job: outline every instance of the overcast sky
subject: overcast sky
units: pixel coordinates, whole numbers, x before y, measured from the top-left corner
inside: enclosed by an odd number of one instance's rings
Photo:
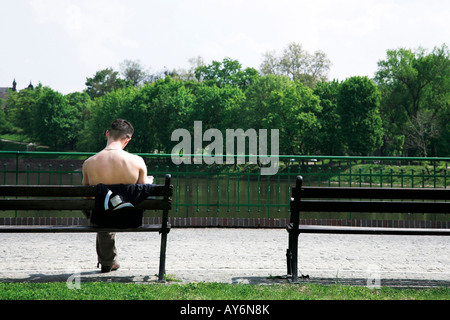
[[[94,75],[96,71],[109,67],[119,71],[121,62],[125,60],[139,60],[142,65],[154,72],[167,68],[189,68],[189,58],[201,56],[208,65],[212,60],[221,61],[226,57],[237,60],[245,67],[253,67],[259,70],[263,53],[270,51],[280,52],[291,42],[299,43],[306,50],[312,53],[317,50],[324,51],[333,64],[327,78],[343,80],[352,76],[365,76],[373,77],[378,61],[385,58],[387,50],[401,47],[415,49],[420,46],[430,50],[435,46],[450,45],[450,0],[224,0],[0,0],[0,87],[10,86],[15,77],[20,90],[31,82],[35,85],[40,83],[64,94],[85,89],[86,78]]]

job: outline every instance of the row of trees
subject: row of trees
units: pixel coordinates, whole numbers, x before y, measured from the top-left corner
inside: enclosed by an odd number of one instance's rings
[[[133,140],[127,148],[132,152],[170,152],[177,141],[171,141],[171,134],[177,127],[193,131],[194,120],[203,121],[203,129],[216,128],[225,133],[226,128],[280,129],[280,154],[343,155],[383,155],[450,156],[450,150],[450,64],[448,48],[444,45],[429,52],[423,49],[412,50],[408,49],[388,50],[386,59],[380,61],[374,79],[357,76],[341,81],[327,81],[325,75],[331,63],[321,51],[310,55],[295,43],[288,45],[281,54],[266,53],[259,72],[253,68],[243,68],[239,61],[228,58],[206,65],[198,58],[192,60],[193,67],[189,70],[166,70],[157,74],[148,74],[139,62],[125,61],[120,73],[110,68],[99,71],[86,81],[86,90],[65,95],[43,86],[10,93],[5,108],[0,116],[0,128],[4,131],[19,129],[35,141],[47,145],[56,150],[99,151],[105,144],[104,133],[113,119],[121,117],[130,120],[135,128]]]

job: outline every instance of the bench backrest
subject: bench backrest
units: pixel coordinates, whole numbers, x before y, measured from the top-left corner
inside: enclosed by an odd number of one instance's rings
[[[440,188],[404,188],[340,187],[302,187],[303,178],[299,175],[296,180],[296,186],[292,188],[291,211],[314,212],[363,212],[404,213],[437,213],[441,214],[450,213],[450,189]]]
[[[94,209],[95,199],[85,199],[85,197],[94,197],[98,186],[83,186],[63,185],[55,186],[33,185],[2,185],[0,188],[0,210],[87,210]],[[164,185],[155,185],[153,194],[151,199],[146,199],[134,208],[138,209],[153,209],[157,210],[170,209],[173,188],[170,184],[171,176],[166,174]],[[7,197],[15,197],[13,198],[5,198]]]

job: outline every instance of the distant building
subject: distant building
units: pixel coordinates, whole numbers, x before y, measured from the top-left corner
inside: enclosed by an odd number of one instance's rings
[[[8,94],[8,92],[9,90],[16,91],[17,84],[14,78],[12,85],[12,87],[0,87],[0,94],[1,108],[3,109],[5,106],[6,101]]]
[[[9,88],[4,87],[0,87],[0,99],[6,99],[7,97],[8,92],[7,92]]]
[[[4,87],[0,87],[0,106],[2,110],[5,107],[6,103],[6,99],[8,94],[8,90],[9,88]]]
[[[9,90],[14,91],[14,92],[17,91],[17,84],[14,78],[12,85],[12,87],[0,87],[0,98],[1,106],[2,110],[5,106],[6,104],[6,98],[7,100]],[[34,88],[30,80],[30,83],[28,87],[26,88],[31,89],[29,88],[33,89]]]

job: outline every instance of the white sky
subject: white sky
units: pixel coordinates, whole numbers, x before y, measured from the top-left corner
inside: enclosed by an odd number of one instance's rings
[[[420,46],[430,50],[445,43],[450,47],[450,0],[230,0],[0,0],[0,87],[9,87],[15,77],[19,89],[26,87],[30,81],[35,85],[40,83],[64,94],[85,89],[86,78],[94,75],[96,71],[109,67],[119,71],[121,62],[125,60],[138,60],[154,73],[164,68],[189,68],[189,58],[201,56],[208,65],[212,60],[221,61],[226,57],[238,60],[244,67],[253,67],[259,70],[263,53],[274,50],[279,53],[291,42],[298,42],[306,50],[312,53],[317,50],[324,51],[333,64],[329,73],[329,79],[343,80],[352,76],[373,76],[377,68],[377,62],[385,58],[387,50],[402,47],[414,49]]]

